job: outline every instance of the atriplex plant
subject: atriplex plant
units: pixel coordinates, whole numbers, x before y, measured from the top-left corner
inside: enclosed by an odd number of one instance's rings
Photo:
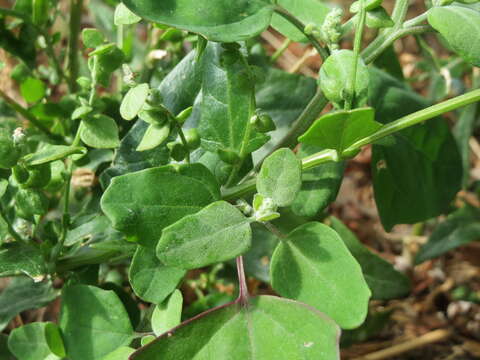
[[[324,209],[335,200],[347,160],[356,156],[364,146],[372,144],[372,172],[376,203],[386,231],[398,224],[414,224],[451,211],[451,202],[461,187],[468,185],[468,140],[475,124],[476,105],[471,105],[456,140],[440,115],[479,101],[480,88],[446,100],[447,95],[463,92],[460,86],[452,90],[451,79],[466,77],[480,64],[480,14],[478,4],[437,0],[425,13],[406,21],[409,0],[397,0],[391,17],[381,5],[382,0],[358,0],[349,7],[354,16],[344,23],[342,10],[316,0],[127,0],[122,4],[92,0],[89,5],[100,29],[82,27],[83,0],[70,0],[68,20],[60,9],[66,4],[52,0],[17,0],[12,9],[0,8],[0,46],[21,61],[11,72],[28,106],[24,106],[0,90],[0,152],[0,276],[16,276],[0,296],[0,325],[2,329],[21,311],[42,306],[61,296],[60,323],[38,322],[18,327],[0,342],[0,358],[27,360],[67,358],[72,360],[169,359],[339,359],[340,328],[352,329],[361,325],[367,316],[369,298],[387,300],[408,294],[409,279],[363,246],[337,218],[327,216]],[[177,289],[188,271],[224,262],[226,273],[235,258],[238,275],[238,298],[233,301],[211,298],[197,309],[222,304],[205,312],[183,311],[183,318],[193,316],[182,324],[182,295]],[[274,68],[274,60],[266,56],[256,37],[270,25],[293,41],[311,43],[323,59],[318,82]],[[427,101],[407,88],[392,45],[397,39],[414,34],[425,53],[430,77],[443,85]],[[445,46],[459,55],[443,62],[423,40],[425,32],[438,32]],[[269,283],[280,296],[249,296],[245,273]],[[141,313],[126,290],[118,269],[129,265],[129,282],[137,297],[151,306]],[[467,208],[471,238],[479,234],[478,209]],[[68,23],[68,51],[58,51],[63,35],[54,28]],[[364,27],[379,29],[375,39],[363,47]],[[442,254],[437,245],[422,252],[418,262]],[[353,51],[339,47],[353,33]],[[138,41],[135,28],[146,30],[147,42]],[[24,129],[18,122],[17,115],[29,121]],[[334,109],[320,117],[329,102]],[[49,58],[41,64],[39,54],[44,52]],[[213,267],[208,276],[214,277],[219,268]],[[478,75],[472,77],[473,87],[478,86]],[[262,260],[271,255],[269,266]]]

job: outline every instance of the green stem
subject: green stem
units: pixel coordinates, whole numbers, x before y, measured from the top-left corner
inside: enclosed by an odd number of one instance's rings
[[[471,104],[480,100],[480,89],[478,89],[440,103],[401,118],[380,128],[377,132],[358,141],[344,151],[345,154],[353,152],[364,146],[372,143],[399,131],[460,107]],[[340,158],[335,150],[327,149],[302,159],[302,170],[304,171],[315,167],[327,162],[338,162]],[[254,192],[256,188],[256,178],[251,178],[237,186],[226,189],[222,192],[222,199],[229,201],[244,197]]]
[[[282,44],[280,48],[277,49],[271,57],[271,59],[270,59],[272,63],[275,63],[278,59],[285,51],[288,48],[292,41],[290,39],[286,38]]]
[[[188,145],[188,143],[183,132],[182,126],[174,119],[173,121],[175,122],[179,136],[186,151],[187,151],[186,160],[187,163],[190,163],[190,151]]]
[[[349,148],[345,149],[344,153],[357,150],[364,146],[372,143],[406,128],[420,123],[424,121],[453,110],[475,102],[480,101],[480,89],[478,89],[429,107],[406,116],[385,125],[373,134],[362,139],[351,145]]]
[[[321,45],[313,35],[305,33],[305,25],[297,18],[292,14],[282,7],[277,5],[274,11],[284,18],[297,28],[298,30],[304,34],[320,55],[324,62],[329,55],[326,49],[323,47]]]
[[[64,143],[64,139],[61,136],[54,134],[46,127],[33,115],[30,112],[1,90],[0,91],[0,96],[5,102],[9,106],[15,111],[21,115],[25,118],[35,127],[42,132],[52,140],[55,142],[59,142]]]
[[[74,93],[77,89],[77,80],[79,73],[79,68],[78,45],[79,37],[81,26],[81,20],[83,5],[83,0],[70,0],[70,19],[69,26],[70,30],[69,34],[68,51],[69,79],[69,90]]]
[[[118,48],[124,51],[124,25],[120,24],[118,25],[117,26],[117,44]],[[123,83],[123,77],[122,70],[119,70],[119,74],[117,78],[117,91],[120,92],[122,91]]]
[[[350,110],[354,102],[355,96],[356,80],[358,64],[364,28],[366,16],[366,11],[364,5],[364,0],[360,0],[360,10],[356,30],[354,42],[354,60],[352,66],[352,72],[351,76],[348,80],[346,88],[346,93],[345,110]]]
[[[47,32],[42,30],[42,36],[43,36],[45,40],[46,46],[45,50],[49,58],[52,62],[52,64],[58,77],[61,79],[68,81],[67,77],[64,72],[59,60],[55,53],[53,46],[52,40],[50,36]]]

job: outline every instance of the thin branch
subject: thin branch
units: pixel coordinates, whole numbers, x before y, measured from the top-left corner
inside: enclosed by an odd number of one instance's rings
[[[236,258],[237,271],[239,284],[239,293],[238,297],[236,301],[244,306],[248,306],[248,299],[249,297],[244,268],[243,262],[243,258],[244,257],[240,256]]]

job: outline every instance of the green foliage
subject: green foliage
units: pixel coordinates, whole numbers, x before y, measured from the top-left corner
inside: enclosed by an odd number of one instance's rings
[[[115,350],[119,347],[128,345],[133,337],[133,330],[127,312],[117,295],[112,291],[107,291],[91,286],[81,285],[67,286],[62,293],[62,306],[59,324],[65,344],[65,348],[69,358],[73,360],[94,360],[99,359]]]
[[[299,227],[294,230],[278,244],[271,261],[271,271],[272,287],[283,296],[304,302],[318,309],[333,319],[343,328],[354,328],[358,326],[364,321],[368,311],[368,303],[371,293],[363,276],[360,266],[349,252],[337,233],[325,225],[313,222]]]
[[[461,6],[451,5],[452,6],[434,7],[428,11],[428,21],[432,27],[440,33],[447,41],[450,47],[464,59],[468,62],[476,66],[480,66],[480,39],[477,35],[480,30],[480,11]]]
[[[115,120],[105,115],[98,115],[85,118],[82,122],[80,136],[82,140],[85,144],[94,148],[114,148],[119,146],[120,142],[118,132],[118,127]]]
[[[258,175],[257,182],[257,188],[260,195],[272,199],[275,205],[280,206],[288,206],[294,201],[297,194],[300,189],[302,181],[301,178],[301,162],[291,150],[284,148],[276,151],[265,160]]]
[[[182,1],[172,0],[162,3],[149,0],[128,0],[124,3],[136,14],[148,20],[200,34],[207,39],[212,41],[229,42],[244,40],[252,37],[260,33],[269,25],[273,10],[273,5],[267,0],[242,1],[228,0],[218,0]]]
[[[331,149],[336,150],[339,155],[351,155],[343,152],[357,141],[363,138],[371,135],[381,128],[382,125],[374,120],[374,110],[371,108],[362,108],[349,111],[339,111],[324,115],[313,123],[309,130],[299,137],[300,142],[326,149]]]
[[[45,261],[42,253],[37,247],[30,245],[14,242],[16,243],[7,243],[0,246],[0,276],[27,275],[33,278],[45,274]]]
[[[367,100],[369,85],[369,73],[367,68],[362,59],[358,59],[357,71],[354,89],[355,94],[346,94],[347,82],[352,76],[352,67],[355,57],[353,52],[348,50],[341,50],[333,52],[321,67],[319,77],[319,84],[326,98],[332,102],[338,108],[343,108],[345,102],[346,96],[354,97],[354,107],[360,107],[366,104]]]
[[[183,325],[172,333],[166,333],[149,346],[133,354],[132,360],[166,360],[184,358],[195,359],[220,358],[226,354],[230,355],[231,359],[249,359],[256,360],[272,358],[281,359],[296,359],[300,358],[313,359],[335,359],[339,357],[337,341],[339,330],[333,322],[317,311],[303,304],[288,300],[269,296],[262,296],[249,299],[248,306],[236,303],[223,307],[204,315],[191,323]],[[203,334],[199,339],[195,334]]]
[[[149,94],[149,88],[148,84],[139,84],[129,90],[122,101],[120,108],[120,113],[125,120],[131,120],[135,118],[138,114],[142,108],[146,101]]]
[[[179,325],[181,321],[181,317],[183,300],[181,292],[177,288],[169,297],[169,298],[162,303],[157,305],[154,310],[152,314],[152,328],[156,336],[159,336],[175,326]]]
[[[197,213],[185,217],[164,229],[156,250],[158,256],[165,264],[186,269],[198,268],[218,262],[229,260],[245,252],[250,248],[251,238],[250,220],[232,205],[224,201],[219,201],[211,204]]]

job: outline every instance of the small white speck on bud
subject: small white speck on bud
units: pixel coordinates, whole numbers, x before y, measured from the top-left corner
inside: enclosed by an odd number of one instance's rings
[[[26,135],[23,128],[19,127],[15,129],[12,135],[13,140],[15,144],[18,144],[24,141]]]
[[[168,52],[165,50],[161,49],[157,49],[149,52],[148,56],[148,60],[152,61],[155,60],[160,60],[164,58],[168,55]]]

